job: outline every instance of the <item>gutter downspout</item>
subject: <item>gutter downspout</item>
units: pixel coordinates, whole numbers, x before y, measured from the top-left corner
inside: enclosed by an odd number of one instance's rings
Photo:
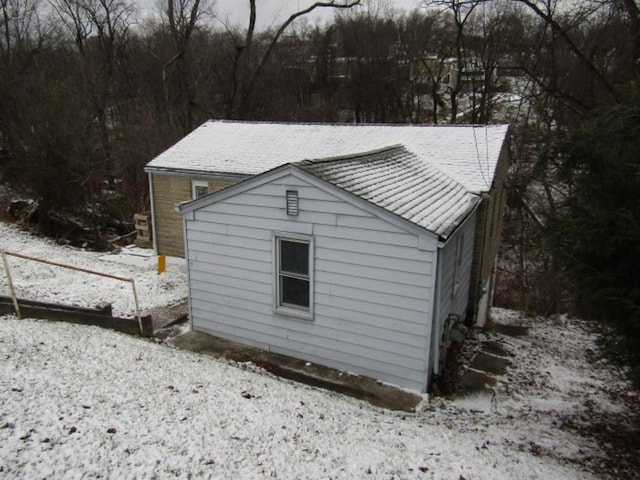
[[[185,257],[185,266],[187,274],[188,309],[188,320],[190,329],[194,331],[194,318],[192,309],[191,282],[191,275],[189,253],[189,243],[187,239],[187,221],[194,220],[194,212],[184,213],[180,212],[182,216],[183,237]]]
[[[434,295],[434,302],[431,335],[431,344],[428,373],[429,381],[433,380],[432,375],[441,373],[435,370],[438,364],[440,355],[439,352],[440,345],[438,328],[440,307],[440,298],[442,283],[441,251],[445,244],[445,242],[439,241],[437,248],[436,262],[435,269],[436,269]]]
[[[482,202],[486,202],[486,207],[483,224],[482,244],[480,250],[479,260],[477,270],[477,279],[473,279],[475,284],[471,286],[474,290],[473,314],[472,319],[474,326],[477,322],[479,310],[479,302],[483,295],[482,290],[484,286],[484,279],[482,278],[482,274],[485,262],[485,252],[488,232],[487,231],[487,225],[489,221],[489,216],[493,214],[493,209],[490,209],[491,205],[491,190],[487,193],[482,193]]]
[[[153,183],[153,174],[149,171],[148,174],[150,198],[151,221],[152,229],[152,246],[155,254],[158,255],[157,240],[157,230],[155,210],[155,203]]]

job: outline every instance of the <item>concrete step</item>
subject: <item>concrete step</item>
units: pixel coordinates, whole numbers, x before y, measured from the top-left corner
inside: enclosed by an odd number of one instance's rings
[[[270,352],[253,347],[226,340],[200,332],[190,331],[170,339],[169,343],[179,348],[218,357],[223,357],[239,362],[250,362],[275,375],[303,383],[328,389],[367,401],[377,406],[394,410],[414,412],[424,399],[421,395],[416,394],[379,382],[374,379],[359,375],[354,375],[332,368],[308,362],[295,358]]]
[[[471,369],[484,372],[495,375],[499,375],[504,374],[510,363],[506,358],[487,353],[481,351],[475,357],[470,366]]]

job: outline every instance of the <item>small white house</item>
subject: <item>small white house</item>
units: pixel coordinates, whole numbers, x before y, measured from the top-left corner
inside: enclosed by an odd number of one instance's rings
[[[482,281],[483,265],[492,264],[496,249],[486,246],[499,238],[502,196],[479,193],[440,166],[398,145],[367,152],[284,164],[213,193],[198,198],[178,207],[184,218],[185,255],[188,262],[190,319],[195,330],[424,392],[440,368],[441,354],[452,322],[462,320],[478,307],[469,303]],[[491,159],[478,154],[478,160],[489,167],[484,181],[492,186],[508,129],[503,128],[502,140],[492,147]]]

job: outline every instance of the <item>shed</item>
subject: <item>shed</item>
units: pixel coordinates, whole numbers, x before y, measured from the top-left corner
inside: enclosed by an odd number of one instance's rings
[[[193,329],[231,340],[420,391],[426,391],[433,374],[438,374],[450,324],[467,316],[469,302],[481,195],[432,164],[424,161],[404,146],[396,145],[373,151],[287,163],[180,206],[184,221],[186,257],[188,262],[190,315]]]

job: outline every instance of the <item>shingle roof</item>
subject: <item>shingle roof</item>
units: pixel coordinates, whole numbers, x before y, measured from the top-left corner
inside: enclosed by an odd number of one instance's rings
[[[368,153],[328,159],[307,160],[293,164],[298,168],[337,187],[374,204],[438,235],[445,239],[462,222],[478,203],[479,197],[436,167],[424,163],[414,154],[401,146],[395,146]]]
[[[422,162],[435,166],[473,192],[486,192],[490,188],[499,156],[507,133],[508,125],[470,126],[377,125],[243,122],[230,121],[208,121],[151,161],[147,166],[148,171],[168,171],[199,172],[212,174],[255,175],[284,164],[311,158],[337,157],[397,144],[402,144]]]

